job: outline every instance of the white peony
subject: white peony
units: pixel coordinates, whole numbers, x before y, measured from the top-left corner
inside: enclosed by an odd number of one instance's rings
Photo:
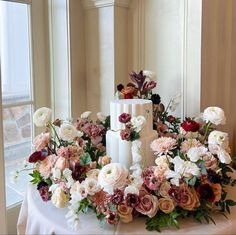
[[[44,126],[50,121],[51,117],[51,113],[52,113],[51,109],[44,107],[41,108],[35,111],[34,115],[33,116],[33,123],[38,127],[42,127]]]
[[[139,188],[134,185],[130,185],[126,187],[124,191],[124,195],[125,197],[129,194],[134,194],[139,195]]]
[[[203,115],[204,120],[208,122],[208,121],[216,125],[225,124],[226,120],[225,114],[223,110],[221,108],[217,107],[209,107],[205,109]]]
[[[92,178],[86,178],[84,182],[83,180],[83,184],[86,190],[89,195],[93,195],[99,191],[101,190],[100,185],[99,187],[98,181]]]
[[[81,117],[82,119],[86,119],[90,117],[89,116],[93,113],[91,111],[87,111],[83,113],[82,112]]]
[[[103,123],[104,123],[107,117],[103,114],[100,112],[98,112],[97,115],[98,120]]]
[[[119,163],[112,163],[105,165],[100,171],[98,177],[98,182],[104,190],[105,191],[109,193],[112,193],[114,189],[119,189],[123,188],[126,184],[127,182],[127,178],[129,174],[129,172],[126,168],[126,167]]]
[[[66,123],[63,123],[59,129],[59,132],[58,133],[61,139],[65,141],[72,141],[78,136],[78,132],[75,126],[70,123],[64,122]]]
[[[187,155],[190,160],[190,161],[194,162],[197,162],[200,158],[206,154],[208,150],[203,146],[199,146],[201,147],[193,147],[188,150]]]
[[[217,145],[223,148],[224,149],[228,148],[229,146],[229,142],[228,133],[223,132],[214,130],[215,131],[212,131],[209,135],[208,140],[208,144],[211,145]]]
[[[67,203],[68,203],[69,199],[68,195],[59,187],[57,187],[54,191],[51,198],[52,204],[58,208],[62,208],[66,207]]]
[[[146,124],[146,122],[147,122],[145,117],[143,116],[137,116],[139,117],[134,117],[131,119],[131,123],[136,129],[137,132],[141,131],[142,129]]]

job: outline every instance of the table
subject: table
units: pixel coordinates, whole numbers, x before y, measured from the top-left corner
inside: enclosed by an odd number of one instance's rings
[[[76,232],[69,229],[66,222],[65,215],[68,209],[61,209],[55,208],[50,202],[43,202],[40,197],[34,185],[29,185],[21,208],[17,226],[18,234],[157,234],[157,232],[148,232],[145,228],[145,218],[136,218],[132,223],[128,224],[119,223],[116,227],[108,225],[101,225],[98,221],[93,213],[82,214],[80,217],[81,222],[79,230]],[[197,223],[191,219],[186,219],[181,224],[181,229],[166,229],[160,234],[213,234],[236,234],[236,207],[233,207],[228,220],[222,216],[218,215],[215,216],[216,225],[212,224],[201,224]],[[230,198],[236,198],[236,188],[233,188],[229,194]]]

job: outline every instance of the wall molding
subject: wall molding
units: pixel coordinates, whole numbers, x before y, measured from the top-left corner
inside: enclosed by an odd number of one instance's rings
[[[104,7],[114,6],[125,7],[129,7],[130,5],[130,0],[82,0],[82,2],[84,9],[88,10],[89,9],[99,8]]]

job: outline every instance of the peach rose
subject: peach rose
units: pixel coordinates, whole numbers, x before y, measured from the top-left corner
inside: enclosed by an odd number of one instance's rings
[[[207,152],[202,158],[205,162],[206,169],[208,169],[215,170],[217,167],[218,163],[216,158],[209,152]]]
[[[171,187],[170,183],[167,181],[166,181],[162,183],[159,190],[159,194],[163,197],[169,197],[169,191]]]
[[[157,197],[153,195],[147,194],[140,198],[140,202],[139,204],[135,209],[142,214],[145,215],[149,216],[151,218],[155,216],[159,208],[158,204],[159,205]]]
[[[211,184],[211,186],[215,196],[215,198],[214,202],[216,202],[220,201],[222,192],[222,188],[220,184]]]
[[[56,162],[55,164],[55,168],[60,169],[62,171],[67,168],[69,168],[69,162],[66,158],[62,157],[59,157]]]
[[[167,197],[159,199],[159,206],[160,210],[167,214],[171,213],[175,208],[175,206],[174,202],[171,198]]]
[[[39,171],[42,176],[46,178],[48,178],[50,176],[52,168],[54,167],[54,165],[58,158],[58,156],[54,155],[49,155],[49,156],[44,159],[46,160],[43,160],[39,166]]]
[[[111,161],[111,157],[110,157],[106,155],[107,156],[99,157],[98,164],[104,166],[110,163]]]
[[[133,220],[133,216],[132,214],[133,208],[129,207],[124,204],[121,204],[120,206],[119,204],[117,208],[118,214],[120,218],[123,223],[128,223],[132,221]]]
[[[36,150],[36,151],[40,151],[47,146],[47,145],[50,141],[51,137],[51,134],[49,133],[41,133],[41,134],[35,137],[34,140],[33,145]]]
[[[191,211],[196,209],[196,208],[200,206],[199,198],[198,197],[197,193],[194,188],[189,187],[185,185],[182,185],[180,191],[180,202],[178,203],[180,207],[184,208],[183,209]]]

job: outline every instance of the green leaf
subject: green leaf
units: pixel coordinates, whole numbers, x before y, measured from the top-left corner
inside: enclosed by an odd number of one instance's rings
[[[133,131],[131,131],[130,137],[130,141],[134,141],[140,138],[140,136],[139,132]]]
[[[229,206],[235,206],[236,204],[236,202],[232,200],[226,200],[225,203]]]
[[[33,178],[30,182],[34,184],[37,184],[41,182],[42,180],[43,182],[43,178],[40,174],[39,171],[35,170],[34,169],[33,173],[28,174]]]
[[[83,154],[80,158],[80,164],[83,166],[88,164],[92,162],[90,161],[92,161],[89,153],[87,153]]]

